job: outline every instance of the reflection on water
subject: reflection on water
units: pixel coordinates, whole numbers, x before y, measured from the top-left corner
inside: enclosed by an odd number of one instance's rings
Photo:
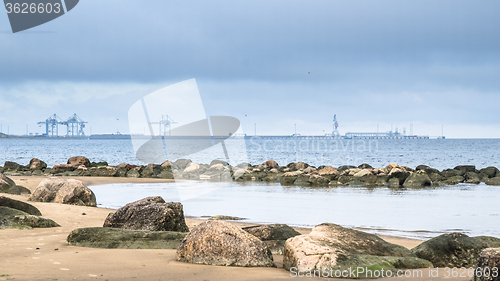
[[[189,182],[144,184],[115,184],[90,187],[94,192],[101,207],[119,208],[127,203],[149,196],[161,196],[167,201],[179,201],[179,192],[199,193],[198,197],[183,201],[185,215],[199,217],[210,215],[226,215],[247,218],[249,222],[268,223],[283,223],[295,226],[310,227],[325,222],[329,222],[382,234],[418,238],[434,237],[443,233],[459,231],[473,236],[484,235],[500,237],[500,226],[497,222],[499,218],[498,196],[499,188],[493,186],[464,184],[435,188],[405,189],[350,187],[320,188],[309,188],[294,186],[286,187],[278,184]],[[214,190],[203,195],[206,189]]]

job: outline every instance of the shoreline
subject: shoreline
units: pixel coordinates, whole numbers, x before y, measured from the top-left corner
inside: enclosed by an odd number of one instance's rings
[[[225,281],[234,280],[271,280],[278,279],[283,280],[294,279],[289,272],[282,268],[282,255],[273,255],[277,268],[254,268],[228,267],[201,265],[184,263],[175,261],[175,250],[145,250],[85,248],[67,245],[66,238],[71,231],[77,228],[102,226],[104,220],[112,209],[97,207],[89,207],[51,203],[29,202],[40,210],[44,217],[48,217],[59,223],[62,227],[50,228],[41,228],[28,230],[8,229],[0,230],[0,245],[2,249],[3,264],[0,268],[0,280],[44,280],[48,279],[69,280],[217,280]],[[104,184],[130,182],[134,183],[161,182],[171,182],[171,180],[155,179],[137,179],[93,177],[56,177],[60,178],[75,178],[90,186]],[[48,177],[42,176],[12,176],[15,182],[34,192],[39,182]],[[420,244],[423,240],[378,235],[388,242],[412,248]],[[441,278],[428,278],[427,273],[430,269],[423,269],[423,277],[404,278],[408,280],[440,280]],[[186,223],[190,229],[205,220],[186,217]],[[19,195],[1,194],[8,197],[26,202],[28,195]],[[257,224],[235,221],[229,222],[242,227]],[[302,234],[307,234],[312,230],[307,228],[294,228]],[[396,280],[393,278],[382,278],[379,280]]]

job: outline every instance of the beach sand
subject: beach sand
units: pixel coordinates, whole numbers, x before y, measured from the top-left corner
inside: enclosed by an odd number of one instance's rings
[[[12,229],[0,230],[0,280],[202,280],[229,280],[267,280],[284,279],[295,280],[303,278],[292,277],[290,273],[282,268],[282,256],[277,255],[273,257],[278,268],[248,268],[199,265],[175,262],[175,250],[157,250],[99,249],[68,246],[66,240],[67,235],[76,228],[91,227],[101,227],[110,209],[46,203],[30,202],[42,212],[43,216],[52,219],[61,225],[61,227],[40,229],[22,230]],[[154,179],[87,177],[75,177],[89,186],[114,183],[134,183],[167,182],[170,180]],[[40,181],[46,178],[41,176],[11,176],[15,182],[34,191]],[[429,269],[422,269],[423,277],[413,278],[381,278],[377,280],[431,280],[452,279],[443,277],[444,270],[439,271],[441,277],[435,278],[429,277]],[[411,248],[419,244],[423,241],[393,237],[383,237],[386,241]],[[187,225],[191,228],[204,220],[186,218]],[[18,200],[27,201],[28,195],[21,196],[1,194]],[[310,229],[297,229],[300,233],[307,234]],[[471,280],[466,278],[453,278],[453,280]],[[313,278],[312,279],[334,280],[336,279]],[[241,226],[251,224],[235,223]]]

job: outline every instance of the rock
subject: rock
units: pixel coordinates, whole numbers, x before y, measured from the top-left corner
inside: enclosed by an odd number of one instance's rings
[[[58,164],[54,165],[51,172],[54,174],[63,173],[69,171],[73,171],[75,168],[76,167],[71,164]]]
[[[323,176],[326,175],[333,175],[337,176],[340,175],[340,172],[335,168],[331,166],[326,166],[318,171],[318,174]]]
[[[412,174],[408,176],[403,184],[403,186],[408,187],[418,187],[429,186],[433,183],[425,171],[421,170],[420,171],[412,173]]]
[[[227,266],[258,267],[275,267],[271,252],[267,246],[260,240],[256,237],[229,223],[222,221],[206,221],[197,226],[186,236],[177,250],[176,256],[176,260],[189,263],[200,264]]]
[[[141,174],[139,173],[142,171],[143,167],[133,167],[135,168],[131,168],[126,174],[126,177],[139,178]]]
[[[474,172],[467,172],[465,175],[465,182],[468,183],[474,184],[478,184],[482,181],[481,180],[478,174]]]
[[[500,174],[500,172],[496,167],[490,166],[491,167],[484,168],[479,171],[479,173],[484,175],[489,178],[492,178],[499,174]]]
[[[0,206],[8,207],[22,211],[30,215],[41,216],[42,214],[36,207],[30,204],[3,196],[0,196]]]
[[[375,235],[342,227],[334,224],[328,224],[324,223],[315,227],[310,234],[297,236],[290,238],[286,241],[283,256],[283,266],[286,270],[295,269],[303,271],[310,271],[328,269],[328,272],[338,270],[345,270],[351,267],[365,267],[389,270],[408,268],[415,268],[432,267],[432,264],[427,261],[416,258],[412,252],[404,247],[389,243]],[[359,278],[366,277],[362,274]]]
[[[428,175],[434,174],[432,173],[440,174],[440,171],[434,168],[429,167],[429,166],[424,165],[420,165],[418,166],[417,166],[415,170],[417,171],[421,170],[425,171]]]
[[[39,159],[35,158],[33,158],[32,160],[31,158],[29,165],[28,164],[29,169],[33,170],[37,169],[39,170],[47,168],[47,164],[43,161]]]
[[[476,236],[478,237],[474,237],[474,238],[484,242],[487,243],[489,248],[499,248],[500,246],[500,238],[493,237],[489,236]]]
[[[108,166],[100,166],[98,167],[92,167],[87,169],[87,170],[91,176],[108,177],[112,177],[116,176],[117,172],[117,168]],[[86,169],[85,166],[81,165],[83,166],[79,166],[77,170],[84,170]]]
[[[225,161],[219,160],[215,159],[217,160],[212,160],[209,166],[211,166],[217,164],[222,164],[224,166],[230,166],[229,163],[228,163]]]
[[[446,180],[447,179],[443,177],[443,176],[438,173],[433,173],[428,175],[430,176],[429,177],[433,183],[434,183]]]
[[[220,163],[212,166],[200,176],[200,179],[224,180],[229,180],[233,179],[231,177],[230,170],[222,164]]]
[[[192,161],[188,159],[177,159],[173,164],[174,168],[180,170],[184,170]]]
[[[284,245],[287,239],[293,237],[300,235],[297,231],[285,224],[274,224],[270,225],[263,225],[246,227],[242,229],[258,238],[266,244],[270,249],[273,254],[283,255]]]
[[[130,167],[130,164],[126,163],[122,163],[116,166],[117,169],[126,169],[128,171]]]
[[[22,168],[26,168],[21,165],[17,163],[9,161],[5,161],[4,166],[4,170],[7,171],[14,171],[25,170]]]
[[[52,220],[36,216],[34,216],[20,210],[11,208],[10,207],[0,206],[0,229],[6,228],[10,228],[29,229],[33,228],[58,227],[59,225]]]
[[[185,222],[182,204],[173,202],[167,203],[160,197],[148,197],[128,204],[108,216],[105,221],[103,226],[106,227],[120,228],[134,230],[167,231],[188,232],[189,230]]]
[[[241,177],[249,172],[245,169],[238,169],[234,172],[233,176],[235,180],[238,179],[243,178]]]
[[[209,220],[245,220],[245,218],[241,218],[237,217],[222,215],[215,215],[217,216],[213,216],[209,218],[207,219]]]
[[[464,174],[468,173],[469,172],[475,172],[473,173],[479,172],[475,169],[477,168],[473,165],[459,165],[454,168],[455,170],[459,170]]]
[[[419,257],[431,261],[435,267],[459,267],[466,267],[466,268],[475,266],[480,253],[484,249],[489,247],[488,243],[481,239],[470,237],[464,234],[458,233],[452,233],[448,234],[444,234],[426,241],[411,250]]]
[[[384,168],[386,172],[386,174],[389,174],[390,173],[392,169],[398,168],[404,170],[403,168],[398,165],[394,163],[392,163],[388,165]]]
[[[68,159],[67,164],[71,165],[75,167],[77,167],[81,165],[88,167],[90,166],[90,162],[89,159],[83,156],[75,156]]]
[[[403,185],[406,179],[410,176],[410,172],[407,171],[400,168],[392,168],[389,173],[388,176],[389,180],[393,178],[397,178],[399,181],[399,185]],[[390,166],[389,164],[388,168]]]
[[[306,174],[315,174],[317,173],[317,169],[314,167],[310,166],[308,167],[302,171]]]
[[[442,171],[441,174],[443,176],[446,178],[450,178],[456,176],[463,176],[464,174],[465,173],[460,170],[452,169],[446,169]]]
[[[279,166],[278,163],[274,160],[269,160],[267,161],[262,164],[264,168],[268,169],[277,168],[278,170]]]
[[[0,174],[0,193],[5,193],[10,189],[16,185],[14,181],[8,177],[2,174]]]
[[[366,169],[362,169],[362,170],[358,172],[353,175],[355,177],[361,177],[365,176],[372,175],[372,172],[370,170]]]
[[[82,247],[101,248],[142,249],[177,249],[181,242],[186,237],[187,233],[168,231],[157,231],[135,230],[101,227],[90,227],[88,228],[82,228],[73,230],[67,237],[67,241],[70,245]]]
[[[23,194],[31,194],[31,191],[28,189],[22,186],[15,185],[4,191],[4,192],[8,194],[20,195]]]
[[[484,180],[487,185],[499,186],[500,184],[500,177],[496,177],[487,179]]]
[[[290,170],[291,171],[303,170],[310,166],[309,165],[303,162],[300,161],[296,163],[289,163],[287,166]]]
[[[171,168],[172,164],[170,161],[166,160],[167,161],[164,161],[161,165],[162,168]]]
[[[141,172],[141,177],[144,178],[155,178],[159,177],[160,173],[162,172],[162,168],[160,165],[154,164],[148,164]]]
[[[339,166],[337,169],[339,173],[341,173],[345,170],[356,168],[357,168],[356,166],[348,165],[342,165],[344,166]]]
[[[487,248],[482,251],[479,255],[475,269],[474,274],[472,281],[500,281],[500,276],[497,271],[500,269],[500,248]]]
[[[41,202],[51,202],[55,203],[87,206],[96,207],[96,198],[94,193],[79,180],[69,179],[56,179],[50,178],[42,181],[33,193],[29,198],[28,201]]]
[[[191,173],[196,172],[200,169],[200,165],[194,162],[191,162],[184,170],[185,173]],[[212,162],[214,162],[213,160]]]
[[[43,228],[60,227],[60,225],[53,221],[53,220],[34,215],[18,215],[14,217],[13,222],[19,224],[33,228]]]
[[[365,163],[362,164],[357,167],[360,169],[372,169],[374,168],[370,165]]]

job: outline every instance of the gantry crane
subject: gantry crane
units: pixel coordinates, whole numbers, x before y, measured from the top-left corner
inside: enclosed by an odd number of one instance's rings
[[[46,126],[46,131],[45,135],[48,136],[58,136],[58,125],[61,124],[62,124],[62,119],[60,118],[55,114],[52,116],[51,116],[44,121],[43,122],[39,122],[36,124],[45,124]]]

